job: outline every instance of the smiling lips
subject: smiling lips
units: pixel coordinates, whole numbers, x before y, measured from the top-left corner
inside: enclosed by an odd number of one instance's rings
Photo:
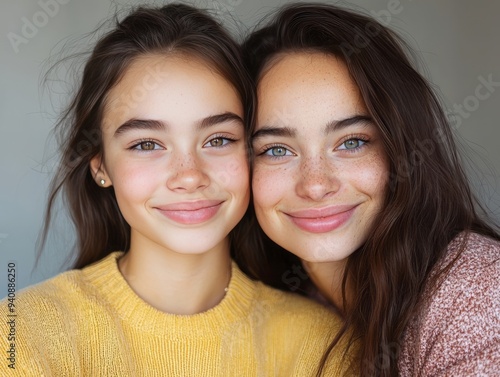
[[[323,233],[331,231],[341,226],[350,219],[357,205],[345,205],[341,206],[333,206],[316,209],[310,209],[291,212],[284,212],[293,223],[303,230],[313,233]]]
[[[174,203],[159,207],[156,207],[164,216],[180,224],[198,224],[209,220],[215,216],[224,201],[218,200],[201,200],[197,201]]]

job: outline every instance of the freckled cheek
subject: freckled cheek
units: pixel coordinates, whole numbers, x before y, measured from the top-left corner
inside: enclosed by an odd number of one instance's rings
[[[224,158],[222,163],[220,159],[218,159],[213,161],[206,165],[205,171],[212,179],[214,184],[224,187],[229,190],[234,191],[243,191],[246,193],[250,191],[249,172],[249,166],[246,155],[242,155],[229,158]]]
[[[288,169],[269,169],[256,164],[253,173],[252,185],[255,207],[260,209],[262,211],[273,211],[275,207],[281,203],[283,203],[293,190],[293,185]]]

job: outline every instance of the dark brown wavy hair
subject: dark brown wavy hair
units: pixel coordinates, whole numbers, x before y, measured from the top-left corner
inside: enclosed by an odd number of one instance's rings
[[[130,228],[119,210],[113,188],[101,188],[95,183],[88,165],[93,157],[102,153],[101,127],[107,95],[122,77],[133,61],[139,57],[149,54],[175,55],[180,54],[201,60],[232,84],[239,96],[248,114],[255,99],[254,89],[249,76],[244,67],[240,46],[218,22],[205,11],[182,4],[172,4],[161,7],[138,7],[121,21],[117,20],[114,28],[99,39],[85,65],[79,88],[67,109],[56,126],[59,137],[61,150],[61,161],[51,184],[44,224],[39,243],[39,254],[45,245],[56,199],[61,193],[68,208],[76,230],[76,242],[77,256],[73,267],[81,268],[100,259],[115,250],[128,250],[130,242]],[[243,253],[247,243],[241,242],[239,234],[246,229],[247,215],[231,233],[231,251],[238,250]]]
[[[357,341],[354,367],[364,376],[398,376],[397,362],[400,342],[406,325],[425,303],[421,299],[425,283],[435,288],[450,266],[445,267],[437,276],[430,277],[430,271],[443,256],[450,241],[461,232],[475,232],[500,240],[497,227],[487,224],[485,212],[471,193],[445,113],[429,84],[414,68],[408,46],[393,32],[368,16],[332,5],[303,3],[284,6],[268,22],[251,33],[244,43],[245,62],[257,86],[262,73],[277,54],[309,51],[330,54],[343,60],[360,91],[370,115],[382,135],[385,150],[390,162],[389,188],[385,198],[385,203],[365,244],[348,258],[343,278],[344,326],[331,345],[322,363],[326,362],[329,352],[337,352],[342,337],[348,337],[352,348],[353,341]],[[275,258],[285,252],[257,229],[262,245]],[[266,255],[255,255],[248,268],[259,277],[262,261],[271,258]],[[276,286],[277,279],[285,280],[284,270],[275,269],[275,280],[264,280]],[[349,303],[346,299],[345,289],[347,281],[355,295]],[[386,355],[389,349],[393,355],[380,364],[380,357]],[[288,259],[288,263],[301,263]],[[252,130],[256,126],[252,118]],[[289,271],[297,266],[289,265]]]

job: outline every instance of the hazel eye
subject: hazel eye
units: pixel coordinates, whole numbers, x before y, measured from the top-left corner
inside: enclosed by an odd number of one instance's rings
[[[144,142],[140,144],[141,148],[141,149],[146,150],[154,150],[155,148],[155,144],[152,142]]]
[[[217,138],[210,140],[209,144],[213,147],[219,147],[224,145],[224,139],[222,138]]]
[[[222,137],[218,136],[220,137],[215,137],[211,139],[202,146],[204,147],[215,148],[219,148],[224,147],[236,141],[235,139],[232,139],[228,137]]]
[[[161,149],[160,145],[159,145],[153,141],[151,141],[145,140],[133,146],[132,149],[143,151],[153,151],[151,150]]]

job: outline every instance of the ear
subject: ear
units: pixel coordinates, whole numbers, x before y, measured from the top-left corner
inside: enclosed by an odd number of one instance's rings
[[[112,181],[107,173],[103,163],[103,159],[101,153],[92,158],[89,164],[90,170],[96,184],[101,187],[108,187],[112,186]]]

